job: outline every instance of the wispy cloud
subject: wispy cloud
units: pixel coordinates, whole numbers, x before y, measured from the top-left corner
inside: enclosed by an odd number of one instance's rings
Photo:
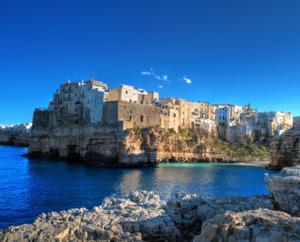
[[[185,75],[180,79],[183,81],[188,84],[192,84],[192,80]]]
[[[149,76],[155,75],[154,70],[153,72],[153,68],[149,68],[151,69],[143,71],[142,70],[141,75],[151,75]]]
[[[158,80],[163,81],[170,82],[168,78],[168,75],[160,75],[162,76],[158,75],[154,75],[154,77]]]
[[[160,81],[162,81],[170,83],[171,81],[169,79],[168,75],[164,74],[165,75],[156,74],[158,73],[154,72],[153,68],[148,69],[150,70],[145,70],[141,72],[141,75],[151,76]]]
[[[168,75],[166,74],[159,74],[155,72],[153,68],[148,69],[150,70],[142,70],[140,74],[145,76],[149,76],[157,80],[168,83],[171,83],[171,80],[170,80]],[[182,77],[178,79],[178,81],[183,82],[190,85],[191,83],[192,85],[192,79],[187,76],[188,75],[183,75]],[[158,88],[163,88],[163,85],[158,85]]]

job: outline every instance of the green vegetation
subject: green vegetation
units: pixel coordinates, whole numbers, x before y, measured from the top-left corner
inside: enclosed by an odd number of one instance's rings
[[[267,159],[270,157],[270,153],[268,149],[266,147],[257,145],[255,144],[246,144],[248,145],[240,144],[232,144],[228,142],[224,141],[217,141],[214,147],[215,151],[220,152],[222,152],[229,155],[232,155],[240,157],[250,157],[262,159]]]

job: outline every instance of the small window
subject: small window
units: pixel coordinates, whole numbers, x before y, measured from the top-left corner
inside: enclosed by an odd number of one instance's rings
[[[174,119],[176,116],[175,112],[173,115]]]
[[[140,119],[142,123],[144,120],[144,116],[141,116]]]
[[[128,94],[128,91],[126,89],[125,93]]]

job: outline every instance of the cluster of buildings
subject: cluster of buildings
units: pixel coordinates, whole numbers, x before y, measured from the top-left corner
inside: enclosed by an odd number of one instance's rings
[[[34,125],[42,126],[40,122],[46,119],[51,120],[50,124],[54,127],[78,125],[119,125],[124,129],[133,128],[160,127],[177,131],[184,128],[197,129],[202,129],[207,132],[214,133],[227,140],[233,142],[238,142],[246,136],[252,137],[253,140],[260,139],[264,136],[269,136],[280,135],[292,126],[293,121],[291,113],[281,112],[258,112],[250,107],[250,105],[240,106],[227,104],[213,105],[206,102],[192,102],[178,98],[160,98],[158,92],[148,92],[142,89],[137,89],[132,86],[126,85],[122,85],[116,88],[110,88],[103,82],[95,80],[87,80],[89,81],[71,82],[69,81],[61,86],[54,94],[53,99],[49,104],[47,110],[36,110],[33,121]]]
[[[216,119],[218,128],[218,132],[219,136],[232,143],[242,143],[246,141],[250,142],[267,143],[269,139],[275,136],[279,136],[286,131],[293,127],[293,118],[291,112],[259,112],[255,109],[251,108],[250,104],[243,107],[241,106],[226,104],[228,105],[217,105],[217,117]]]

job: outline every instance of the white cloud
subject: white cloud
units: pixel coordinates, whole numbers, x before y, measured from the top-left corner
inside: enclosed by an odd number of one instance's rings
[[[167,81],[168,81],[168,76],[167,75],[163,75],[162,78],[162,80]]]
[[[154,74],[149,71],[143,71],[142,70],[141,75],[151,75]]]
[[[158,88],[162,89],[163,87],[163,85],[158,85]]]
[[[158,80],[170,83],[171,82],[168,78],[168,75],[159,75],[155,74],[154,77]]]
[[[143,71],[142,70],[141,75],[155,75],[154,70],[153,72],[153,68],[151,68],[148,70]]]
[[[192,84],[192,80],[186,76],[183,76],[182,79],[185,83],[190,84]]]
[[[150,68],[150,70],[146,70],[141,72],[141,75],[146,75],[151,76],[160,81],[169,82],[171,81],[168,79],[168,75],[159,75],[155,72],[154,72],[153,68]]]

